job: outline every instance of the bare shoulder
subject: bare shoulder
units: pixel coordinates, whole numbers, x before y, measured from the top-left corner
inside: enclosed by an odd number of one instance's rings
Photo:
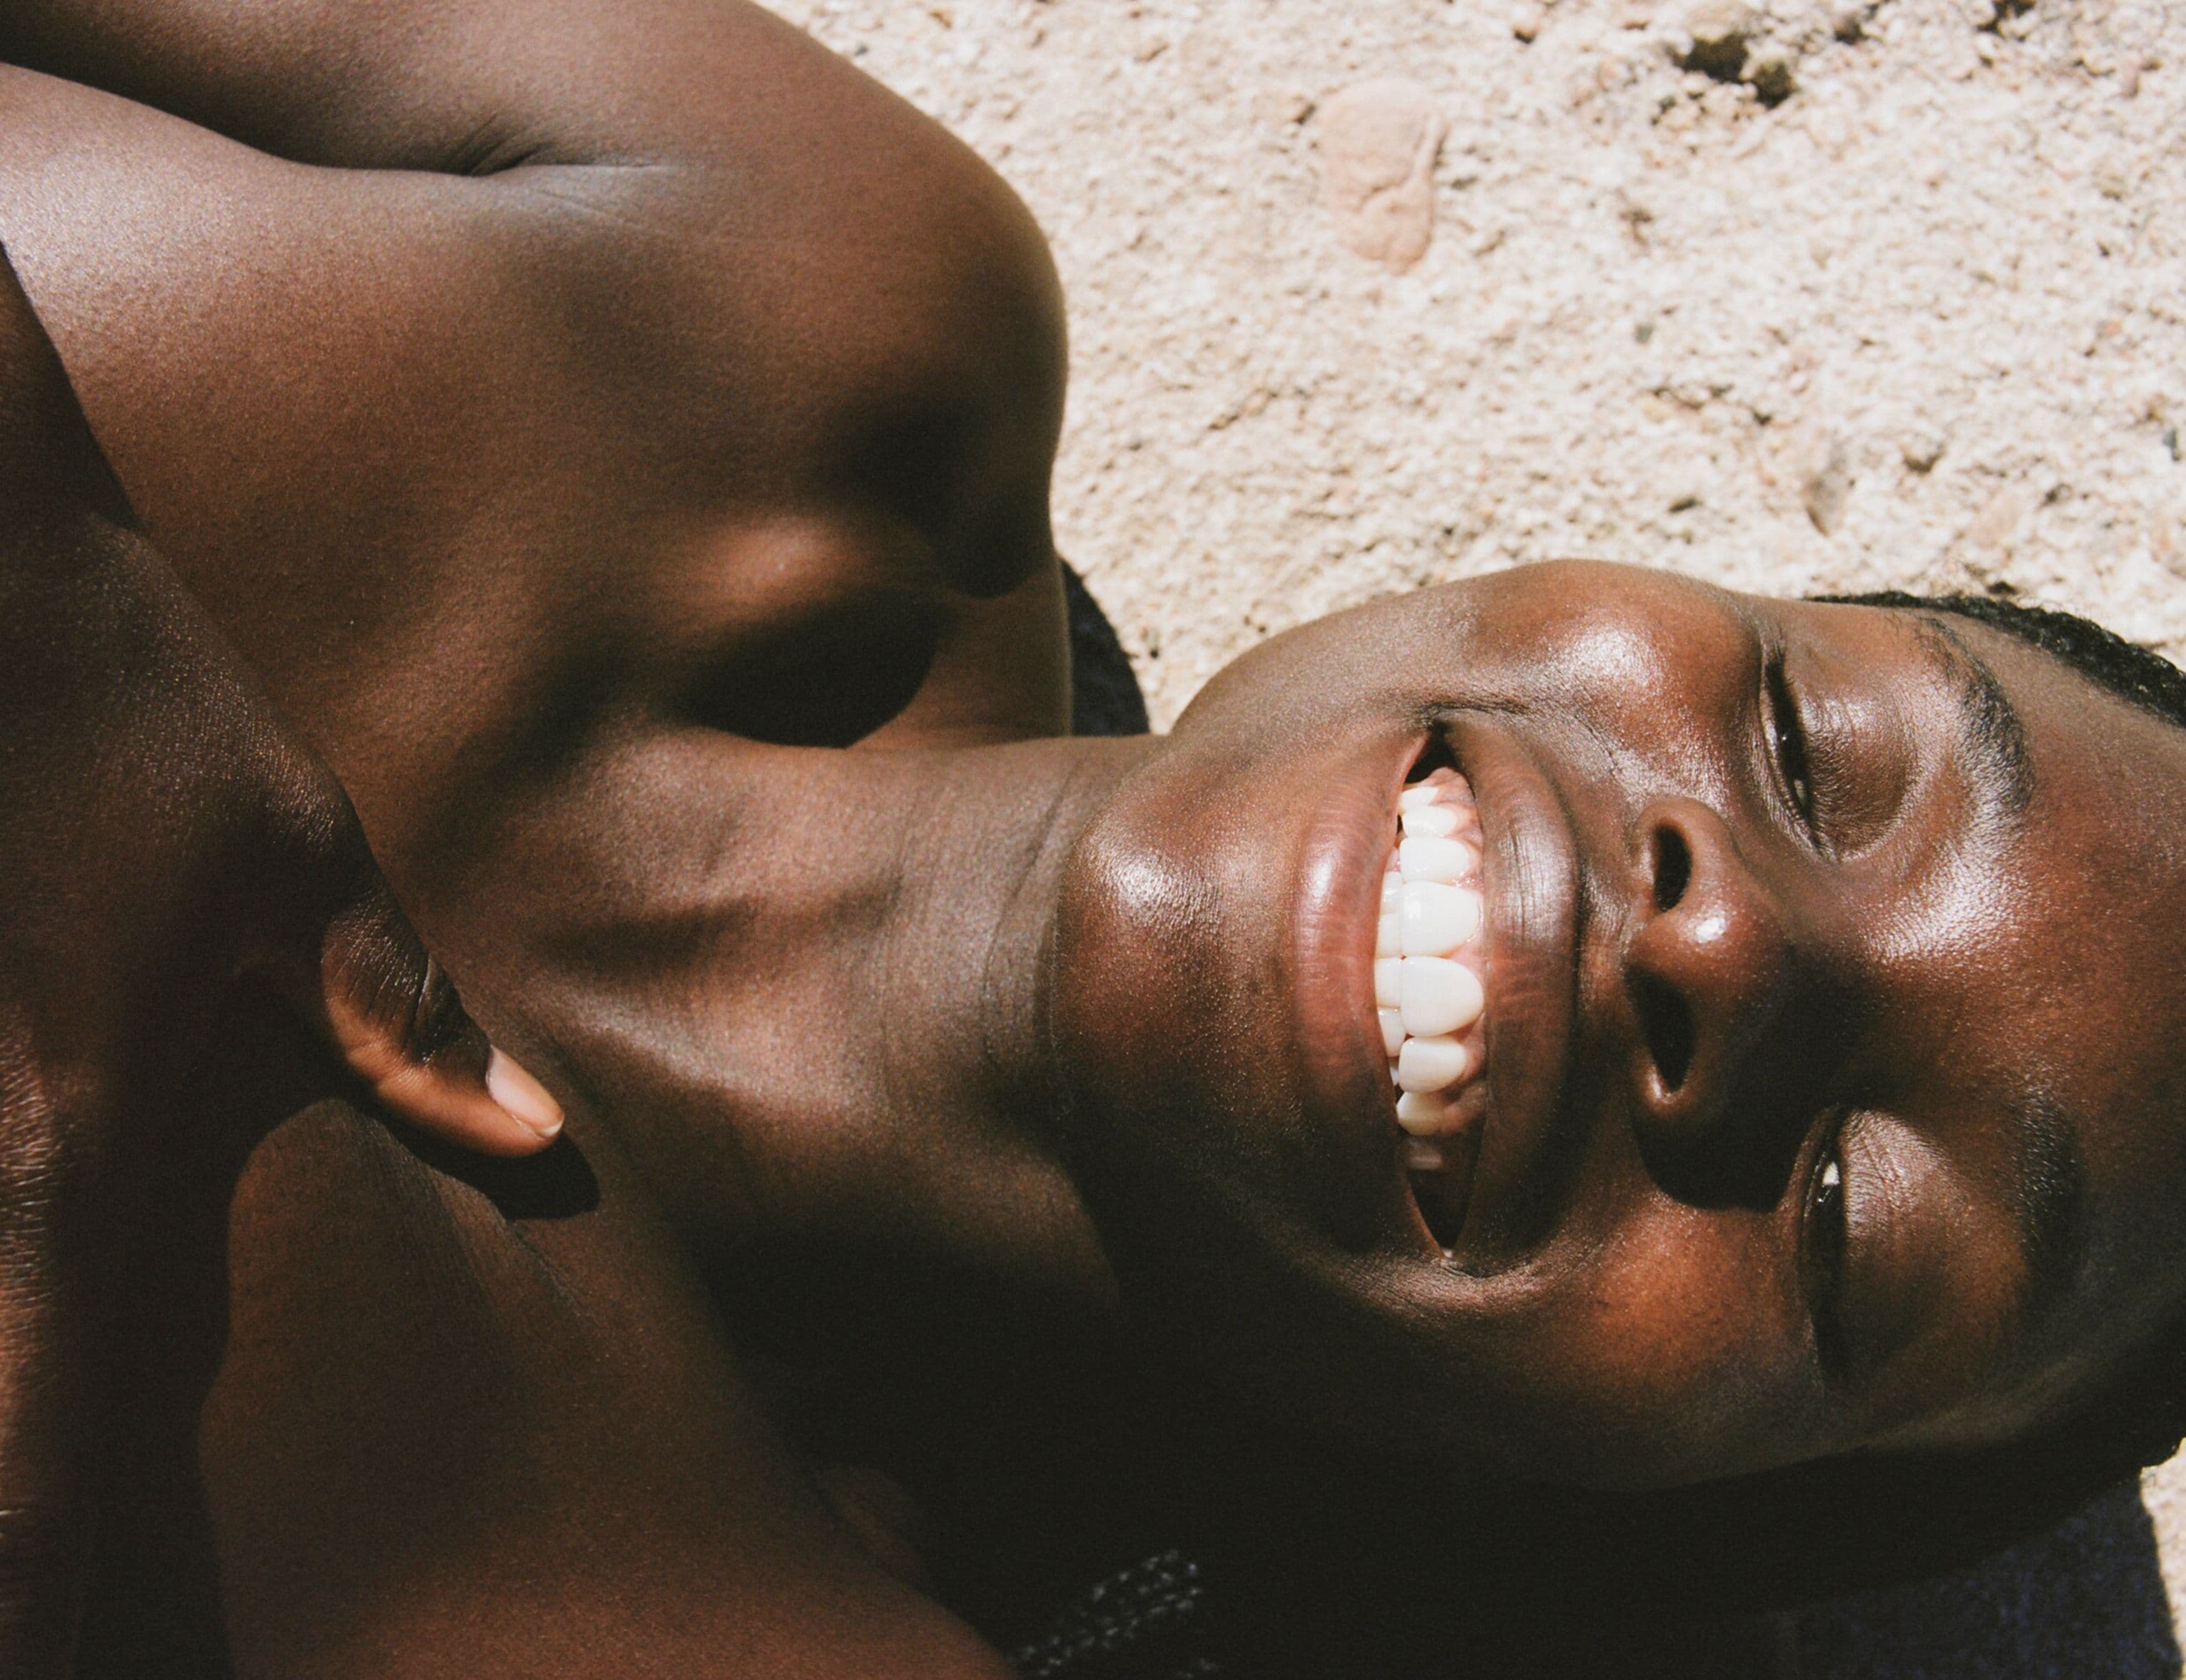
[[[886,1575],[832,1518],[751,1395],[672,1250],[656,1232],[609,1145],[594,1132],[532,1162],[480,1168],[410,1148],[353,1110],[327,1103],[287,1123],[255,1156],[232,1216],[233,1326],[203,1426],[207,1491],[239,1667],[282,1674],[799,1672],[970,1678],[1005,1674],[1001,1660],[962,1624]]]
[[[816,498],[844,478],[945,543],[954,504],[991,501],[1001,480],[1045,473],[1060,416],[1062,344],[1060,291],[1039,228],[1001,179],[939,125],[749,0],[547,0],[213,4],[213,0],[37,0],[0,23],[0,55],[18,67],[0,81],[0,213],[91,404],[173,450],[155,407],[188,389],[279,445],[278,421],[317,420],[337,407],[328,380],[378,404],[342,435],[345,445],[464,456],[486,472],[581,445],[591,475],[687,508]],[[1014,459],[997,439],[1030,431],[1029,451]]]
[[[0,223],[145,527],[369,807],[396,733],[359,704],[357,675],[372,671],[451,720],[452,702],[500,709],[461,719],[470,739],[565,703],[535,684],[582,662],[604,704],[693,711],[692,722],[780,737],[739,698],[778,668],[883,672],[812,738],[859,738],[894,716],[958,737],[1062,726],[1061,598],[1046,506],[1065,374],[1060,291],[1038,227],[994,171],[933,123],[781,20],[740,0],[531,0],[505,3],[40,0],[1,21]],[[467,630],[485,622],[504,644],[486,686]],[[425,599],[468,616],[428,637],[415,614]]]

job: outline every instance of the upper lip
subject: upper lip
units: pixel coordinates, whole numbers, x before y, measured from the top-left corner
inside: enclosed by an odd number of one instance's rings
[[[1580,895],[1578,854],[1571,819],[1555,787],[1501,720],[1466,716],[1454,720],[1446,730],[1453,754],[1476,796],[1483,830],[1487,969],[1487,1106],[1455,1257],[1469,1271],[1493,1270],[1516,1261],[1547,1229],[1561,1197],[1553,1166],[1576,1039]]]
[[[1318,1170],[1336,1169],[1337,1177],[1316,1185],[1320,1200],[1336,1214],[1345,1246],[1364,1247],[1385,1239],[1393,1221],[1410,1230],[1417,1223],[1398,1164],[1393,1092],[1373,1005],[1371,966],[1382,876],[1393,836],[1392,814],[1407,770],[1417,757],[1426,737],[1409,731],[1362,754],[1359,774],[1344,776],[1320,802],[1305,843],[1303,874],[1293,904],[1292,946],[1297,1063],[1303,1110],[1320,1149],[1341,1153],[1342,1165],[1323,1158]]]
[[[1499,720],[1462,715],[1442,731],[1477,801],[1483,830],[1487,971],[1487,1106],[1455,1257],[1468,1271],[1489,1271],[1516,1262],[1547,1227],[1558,1201],[1551,1168],[1576,1035],[1579,880],[1574,832],[1561,798],[1531,756]],[[1293,927],[1298,1063],[1309,1134],[1342,1157],[1342,1168],[1323,1156],[1318,1170],[1336,1169],[1338,1181],[1317,1186],[1346,1246],[1365,1247],[1401,1227],[1408,1241],[1424,1234],[1396,1145],[1393,1096],[1374,1010],[1370,971],[1382,874],[1393,837],[1394,800],[1427,737],[1410,731],[1364,755],[1360,773],[1342,779],[1320,807],[1308,837]]]

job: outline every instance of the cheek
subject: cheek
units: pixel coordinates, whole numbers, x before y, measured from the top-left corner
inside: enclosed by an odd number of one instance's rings
[[[1644,1485],[1718,1475],[1782,1457],[1804,1427],[1803,1327],[1780,1296],[1768,1226],[1757,1216],[1663,1204],[1639,1212],[1597,1243],[1589,1263],[1544,1323],[1538,1364],[1550,1389],[1544,1409],[1561,1422],[1571,1451],[1593,1462],[1592,1480]]]
[[[1533,662],[1535,673],[1567,695],[1595,707],[1617,708],[1640,698],[1658,699],[1672,686],[1670,662],[1659,625],[1636,621],[1628,614],[1602,614],[1582,617],[1536,648]]]

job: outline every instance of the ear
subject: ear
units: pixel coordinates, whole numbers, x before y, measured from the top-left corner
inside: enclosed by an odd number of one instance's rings
[[[69,515],[92,513],[118,525],[134,528],[134,512],[91,428],[57,350],[33,308],[4,246],[0,246],[0,503],[19,514]]]

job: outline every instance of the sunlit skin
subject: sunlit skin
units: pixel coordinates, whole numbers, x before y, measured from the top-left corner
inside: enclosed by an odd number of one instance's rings
[[[189,1207],[228,1220],[232,1314],[202,1416],[204,1534],[188,1489],[147,1481],[109,1523],[146,1578],[182,1579],[166,1546],[216,1550],[226,1636],[255,1672],[766,1672],[995,1675],[1001,1660],[933,1598],[918,1509],[999,1468],[998,1440],[1050,1414],[1094,1425],[1118,1387],[1177,1358],[1194,1406],[1308,1422],[1335,1442],[1565,1481],[1656,1487],[1868,1446],[2005,1439],[2078,1401],[2180,1296],[2183,738],[2031,652],[1976,627],[1875,609],[1758,601],[1632,568],[1534,568],[1376,604],[1273,641],[1220,675],[1163,739],[1073,741],[1047,484],[1063,407],[1062,299],[1031,218],[967,150],[774,18],[711,0],[437,6],[425,59],[401,0],[369,8],[42,0],[1,19],[0,107],[0,236],[91,423],[151,545],[264,688],[215,709],[248,734],[277,715],[331,765],[401,902],[481,1022],[563,1100],[571,1139],[527,1179],[407,1145],[255,1016],[205,1034],[267,1113],[247,1168],[209,1148]],[[1471,782],[1487,836],[1488,1108],[1427,1220],[1405,1174],[1370,1006],[1374,893],[1404,777],[1445,759]],[[220,764],[213,815],[262,799],[230,736],[118,724],[85,700],[60,723],[164,763]],[[190,891],[191,858],[146,840],[126,874],[155,903]],[[2037,1288],[2023,1240],[2039,1208],[2069,1212],[2063,1271]],[[148,833],[126,780],[108,785],[84,833]],[[7,856],[67,854],[6,806]]]
[[[2079,1397],[2134,1334],[2178,1302],[2179,1133],[2171,1099],[2183,964],[2172,937],[2183,748],[2177,733],[2000,636],[1894,611],[1738,598],[1657,574],[1580,566],[1532,569],[1367,608],[1273,643],[1219,677],[1082,841],[1066,892],[1057,1008],[1087,1117],[1070,1145],[1104,1225],[1202,1341],[1267,1325],[1216,1356],[1359,1426],[1366,1420],[1524,1471],[1646,1485],[1791,1462],[1859,1445],[1962,1444],[2006,1437]],[[1439,736],[1475,781],[1487,837],[1490,1103],[1451,1260],[1412,1212],[1362,1006],[1373,822],[1423,738]],[[2037,1287],[2019,1235],[2035,1153],[2009,1116],[2037,1095],[2065,1117],[2085,1162],[2083,1237],[2060,1280]],[[2024,810],[1998,810],[1965,736],[1965,680],[1978,658],[2025,723]],[[1692,1022],[1689,1069],[1667,1089],[1639,998],[1651,983]],[[1846,1219],[1840,1287],[1817,1275],[1813,1189],[1834,1161]],[[1686,860],[1675,899],[1661,903],[1665,848]],[[1782,741],[1796,727],[1806,766],[1795,797]]]

